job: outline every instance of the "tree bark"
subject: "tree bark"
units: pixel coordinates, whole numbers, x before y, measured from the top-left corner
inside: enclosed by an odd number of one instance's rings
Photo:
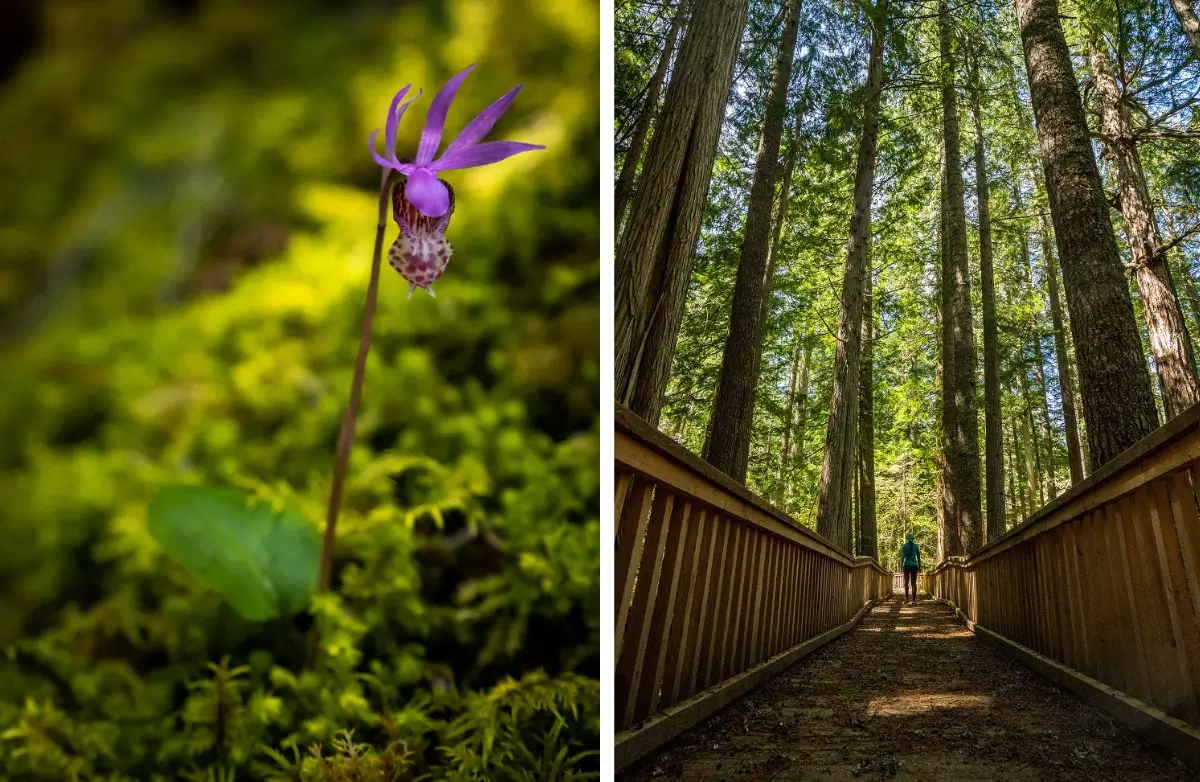
[[[1019,370],[1023,406],[1022,435],[1025,445],[1026,467],[1031,503],[1037,503],[1030,508],[1031,514],[1045,503],[1040,462],[1040,449],[1037,445],[1036,440],[1033,407],[1028,378],[1028,364],[1022,351]]]
[[[745,482],[764,331],[764,315],[769,286],[767,269],[779,151],[797,36],[799,0],[789,0],[784,8],[783,26],[760,138],[732,304],[730,327],[724,350],[720,379],[714,400],[711,439],[706,449],[708,462],[737,481]]]
[[[1197,61],[1200,61],[1200,21],[1192,4],[1192,0],[1171,0],[1171,5],[1183,31],[1191,46],[1193,54]]]
[[[633,198],[630,215],[615,252],[614,366],[616,398],[653,425],[657,424],[678,331],[726,105],[730,91],[735,60],[746,18],[748,0],[707,0],[693,10],[658,122],[644,161],[641,186]]]
[[[1157,410],[1112,226],[1083,110],[1055,0],[1015,0],[1053,222],[1079,364],[1079,376],[1092,468],[1099,468],[1157,428]]]
[[[943,244],[943,264],[949,267],[953,283],[950,314],[951,358],[948,363],[954,418],[954,450],[947,458],[949,472],[948,491],[957,514],[963,552],[973,551],[983,543],[983,530],[975,366],[976,361],[970,293],[964,189],[962,176],[958,113],[954,75],[956,67],[951,46],[951,21],[946,0],[939,0],[939,29],[941,64],[941,98],[945,163],[946,215],[946,238]]]
[[[1042,445],[1045,450],[1044,473],[1046,477],[1047,501],[1053,500],[1058,494],[1056,485],[1055,466],[1055,445],[1053,433],[1050,427],[1049,408],[1049,402],[1045,377],[1040,330],[1035,322],[1033,332],[1033,345],[1035,352],[1035,359],[1034,366],[1039,398],[1041,405],[1041,433]]]
[[[857,555],[878,559],[874,453],[873,384],[873,347],[874,331],[873,308],[873,270],[869,267],[864,278],[863,313],[861,333],[861,374],[859,390],[859,531]]]
[[[1049,304],[1051,315],[1056,359],[1065,426],[1069,465],[1072,485],[1084,479],[1084,472],[1077,415],[1075,405],[1075,387],[1068,350],[1057,277],[1057,270],[1053,252],[1053,241],[1047,219],[1043,216],[1041,220],[1043,255],[1043,273],[1047,283]]]
[[[1005,507],[1004,454],[998,357],[998,341],[988,181],[979,94],[978,71],[972,68],[972,111],[975,139],[974,151],[979,232],[984,366],[985,416],[985,466],[986,536],[989,541],[1005,532]]]
[[[1101,111],[1101,136],[1106,155],[1116,173],[1119,204],[1132,257],[1132,266],[1141,296],[1155,367],[1160,380],[1165,418],[1170,420],[1194,404],[1200,397],[1200,386],[1194,366],[1191,342],[1167,264],[1133,131],[1129,106],[1112,72],[1107,52],[1100,48],[1105,45],[1093,40],[1090,55],[1091,68]]]
[[[783,430],[779,461],[777,504],[781,504],[786,501],[791,471],[790,467],[791,439],[794,422],[793,418],[798,394],[797,389],[804,338],[804,334],[800,333],[797,337],[792,357],[786,401],[783,418]]]
[[[871,15],[873,30],[863,114],[863,127],[858,151],[851,222],[842,292],[829,419],[817,499],[816,518],[818,532],[846,551],[852,550],[850,506],[854,473],[861,337],[863,277],[870,235],[871,208],[878,137],[878,116],[883,70],[884,35],[886,28],[887,0],[878,0]]]
[[[646,97],[634,126],[628,149],[624,158],[615,189],[614,236],[619,229],[636,178],[635,174],[650,127],[657,108],[660,93],[686,12],[687,0],[679,0],[666,40],[666,45],[660,56],[656,69],[648,83]]]

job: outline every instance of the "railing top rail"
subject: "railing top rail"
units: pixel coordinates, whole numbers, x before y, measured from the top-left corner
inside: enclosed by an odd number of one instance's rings
[[[615,404],[615,431],[650,449],[720,490],[749,505],[765,516],[784,525],[806,540],[808,546],[853,567],[870,566],[884,574],[890,574],[871,558],[851,555],[819,534],[801,525],[789,516],[706,462],[620,404]],[[615,447],[616,459],[636,471],[645,472],[629,460],[629,453],[624,459],[619,437]],[[756,523],[755,518],[744,518],[749,523]],[[650,475],[658,480],[664,476]]]
[[[1190,436],[1200,433],[1200,402],[1132,446],[1117,457],[1041,508],[1023,522],[965,557],[948,558],[936,567],[935,571],[952,560],[968,561],[987,558],[1043,533],[1092,509],[1119,497],[1154,479],[1200,456],[1200,437],[1189,446],[1186,442]]]

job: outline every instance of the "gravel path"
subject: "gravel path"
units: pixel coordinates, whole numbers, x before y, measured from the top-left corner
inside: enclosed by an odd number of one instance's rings
[[[722,780],[847,780],[860,779],[988,781],[1058,780],[1195,781],[1200,775],[1164,751],[1146,744],[1105,714],[1015,662],[965,628],[946,606],[926,599],[912,607],[894,599],[875,607],[854,630],[804,659],[755,692],[705,722],[619,778],[628,782],[676,778],[718,782]]]

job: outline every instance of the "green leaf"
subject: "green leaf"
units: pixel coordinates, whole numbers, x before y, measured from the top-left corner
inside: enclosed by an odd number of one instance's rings
[[[224,597],[233,608],[247,620],[262,621],[284,614],[296,613],[307,607],[316,585],[321,545],[316,528],[299,514],[286,510],[278,511],[237,490],[198,485],[162,487],[148,506],[148,531],[170,555],[193,576]]]

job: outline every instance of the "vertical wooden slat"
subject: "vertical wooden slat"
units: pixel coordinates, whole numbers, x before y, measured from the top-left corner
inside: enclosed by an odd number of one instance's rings
[[[758,629],[762,616],[766,551],[773,536],[761,533],[755,556],[755,566],[750,582],[750,589],[747,602],[747,622],[743,647],[741,670],[746,670],[756,663],[756,648],[760,640]]]
[[[616,521],[616,527],[614,533],[619,539],[621,523],[624,517],[625,504],[629,496],[629,491],[633,483],[633,477],[631,473],[621,471],[618,466],[615,478],[615,489],[614,518]]]
[[[712,683],[713,669],[717,667],[720,654],[719,646],[722,635],[722,617],[727,613],[728,595],[728,584],[730,580],[732,567],[732,551],[739,526],[726,517],[720,517],[718,546],[716,553],[714,576],[715,584],[715,592],[712,601],[706,609],[705,618],[706,630],[700,641],[700,657],[696,675],[689,689],[689,694],[706,689]]]
[[[1113,613],[1115,598],[1112,588],[1113,580],[1104,567],[1099,529],[1105,520],[1099,512],[1085,514],[1081,527],[1081,546],[1083,550],[1082,571],[1085,596],[1093,613],[1093,620],[1090,624],[1093,634],[1093,664],[1098,680],[1115,684],[1114,666],[1112,662],[1117,656],[1115,651],[1120,640],[1112,634],[1116,625]]]
[[[1174,666],[1167,648],[1170,642],[1160,589],[1156,588],[1157,566],[1152,560],[1153,534],[1149,529],[1149,515],[1145,509],[1144,491],[1138,490],[1133,497],[1122,502],[1125,512],[1125,545],[1129,553],[1137,603],[1137,613],[1142,632],[1142,642],[1146,655],[1151,693],[1149,701],[1173,716],[1179,716],[1171,707],[1173,687],[1170,680]]]
[[[780,592],[783,551],[789,546],[780,538],[773,538],[768,553],[767,580],[763,598],[765,607],[761,628],[760,645],[758,651],[758,661],[768,660],[779,651],[776,642],[776,630],[781,607],[784,601],[784,595]]]
[[[685,578],[685,610],[677,614],[677,624],[672,629],[672,637],[679,637],[679,657],[674,666],[670,680],[670,697],[663,696],[672,705],[681,701],[680,692],[684,685],[693,676],[697,663],[698,638],[703,633],[703,618],[710,580],[714,532],[713,517],[707,509],[701,508],[696,514],[696,521],[689,531],[688,540],[694,555],[690,562],[690,568]]]
[[[796,575],[795,571],[799,549],[797,546],[786,546],[784,553],[784,567],[782,587],[784,600],[779,623],[777,649],[781,651],[791,648],[788,639],[795,620],[796,584]]]
[[[714,684],[728,677],[732,664],[732,648],[741,611],[741,585],[746,568],[746,550],[750,544],[751,528],[747,525],[738,523],[735,530],[734,545],[730,553],[731,558],[727,597],[722,607],[721,620],[718,624],[719,635],[717,652],[718,656],[714,663],[714,670],[710,684]]]
[[[1077,534],[1079,521],[1065,525],[1066,551],[1070,564],[1068,572],[1070,578],[1068,585],[1073,616],[1077,617],[1077,642],[1080,655],[1076,669],[1094,676],[1095,670],[1091,657],[1089,624],[1087,614],[1086,594],[1083,590],[1083,584],[1081,574],[1081,558]]]
[[[645,541],[638,569],[638,587],[634,592],[622,645],[617,647],[616,688],[616,716],[622,728],[634,723],[633,714],[639,691],[645,684],[643,677],[645,652],[653,630],[651,620],[658,597],[659,583],[667,534],[674,503],[674,496],[662,490],[656,492],[646,531]]]
[[[694,553],[686,544],[695,526],[692,516],[692,505],[686,501],[675,501],[667,532],[657,596],[650,619],[643,660],[644,671],[635,671],[635,679],[644,680],[644,685],[639,688],[637,700],[634,707],[633,720],[637,722],[657,711],[668,660],[677,660],[680,640],[677,633],[672,639],[677,617],[682,618],[684,597],[681,593],[680,583],[690,568]]]
[[[1200,716],[1200,706],[1197,702],[1196,686],[1200,679],[1200,661],[1195,656],[1200,647],[1193,618],[1194,614],[1186,595],[1186,581],[1165,479],[1149,484],[1148,491],[1150,502],[1149,511],[1158,579],[1156,580],[1166,611],[1175,667],[1178,672],[1172,697],[1182,718],[1195,724]]]
[[[616,650],[621,650],[626,622],[636,579],[635,556],[639,555],[649,516],[654,492],[654,484],[639,478],[634,481],[629,500],[626,504],[624,517],[618,528],[614,566],[615,597],[617,610],[614,646]]]
[[[1123,595],[1121,606],[1123,610],[1122,629],[1126,630],[1126,645],[1132,644],[1135,653],[1132,659],[1126,654],[1122,659],[1131,663],[1131,670],[1127,670],[1126,676],[1131,685],[1128,691],[1145,702],[1152,702],[1153,694],[1150,684],[1150,665],[1145,649],[1137,596],[1140,584],[1135,580],[1133,570],[1135,564],[1126,540],[1126,517],[1121,503],[1114,502],[1105,507],[1111,533],[1106,539],[1110,543],[1111,559],[1117,566],[1113,576],[1120,579]]]

